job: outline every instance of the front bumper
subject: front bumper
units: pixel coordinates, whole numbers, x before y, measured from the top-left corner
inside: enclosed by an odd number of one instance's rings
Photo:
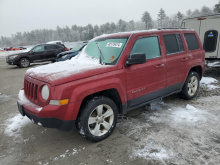
[[[46,106],[45,107],[41,107],[31,102],[25,97],[24,90],[20,90],[18,99],[17,104],[18,105],[18,109],[22,116],[26,116],[36,124],[44,127],[51,128],[56,128],[58,129],[67,131],[73,129],[75,126],[75,120],[65,120],[54,117],[54,113],[55,114],[62,109],[58,108],[62,106],[54,106],[54,110],[52,112],[51,109]],[[45,112],[47,114],[45,118],[44,116]],[[52,117],[49,117],[50,116]]]
[[[6,58],[6,63],[8,63],[10,65],[18,65],[19,63],[19,61],[15,59],[10,59]]]

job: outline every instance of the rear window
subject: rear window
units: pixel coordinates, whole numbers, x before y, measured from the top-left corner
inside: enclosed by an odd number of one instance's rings
[[[180,34],[167,34],[169,35],[165,35],[163,36],[166,48],[166,51],[168,55],[170,54],[174,54],[179,53],[184,51],[184,49],[181,37],[180,38]]]
[[[195,34],[193,33],[186,33],[184,34],[187,44],[189,50],[194,50],[199,49],[199,44]]]
[[[62,45],[55,45],[57,49],[63,49],[65,47]]]
[[[45,48],[47,50],[52,50],[57,49],[55,45],[46,45]]]

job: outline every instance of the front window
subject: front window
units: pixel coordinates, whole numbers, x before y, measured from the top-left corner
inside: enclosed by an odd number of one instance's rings
[[[98,39],[90,42],[85,49],[85,51],[84,52],[89,56],[96,59],[100,59],[99,60],[101,64],[111,65],[115,65],[120,57],[121,54],[124,47],[126,43],[128,38],[106,38],[102,39]]]
[[[38,46],[33,49],[33,52],[40,52],[45,50],[44,46],[42,45],[40,46]]]
[[[137,53],[144,53],[146,57],[146,61],[147,60],[160,57],[161,56],[160,52],[160,48],[158,38],[157,36],[150,36],[152,37],[141,38],[136,41],[134,45],[130,54],[131,55]]]

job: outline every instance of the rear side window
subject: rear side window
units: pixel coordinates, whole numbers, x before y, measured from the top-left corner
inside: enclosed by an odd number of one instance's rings
[[[138,39],[135,43],[130,54],[130,55],[136,53],[145,53],[146,57],[146,59],[151,59],[156,58],[161,56],[159,43],[158,38],[157,36],[151,36],[153,37],[149,37]]]
[[[188,47],[189,50],[194,50],[199,49],[199,44],[195,34],[193,33],[186,33],[184,34]]]
[[[167,34],[169,35],[165,35],[163,36],[166,48],[166,51],[168,55],[170,54],[174,54],[179,53],[184,51],[184,48],[182,40],[180,36],[180,34]]]
[[[204,42],[203,47],[206,52],[214,52],[216,49],[218,36],[218,32],[215,30],[210,30],[206,32],[204,38]]]
[[[63,49],[64,47],[65,46],[59,45],[55,45],[57,49]]]
[[[55,45],[46,45],[45,48],[45,50],[53,50],[57,49]]]

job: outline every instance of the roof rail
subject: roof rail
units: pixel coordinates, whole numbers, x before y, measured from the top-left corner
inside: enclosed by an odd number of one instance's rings
[[[171,29],[190,29],[188,28],[176,27],[171,27],[167,28],[158,28],[158,30],[162,30]]]

